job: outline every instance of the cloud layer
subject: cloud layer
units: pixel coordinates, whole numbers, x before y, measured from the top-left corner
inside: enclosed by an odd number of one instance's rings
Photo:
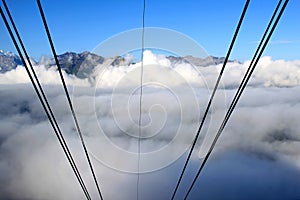
[[[270,57],[264,57],[260,61],[252,78],[203,172],[190,195],[190,199],[300,199],[300,174],[300,127],[298,118],[300,111],[300,60],[290,61],[274,60]],[[173,65],[163,56],[146,51],[144,63],[144,86],[142,122],[141,158],[140,171],[146,173],[141,174],[140,199],[169,199],[183,165],[186,156],[185,152],[194,136],[206,105],[210,91],[222,65],[195,68],[186,62]],[[83,194],[54,134],[28,79],[24,68],[20,66],[16,69],[0,75],[0,199],[84,199]],[[74,76],[64,74],[69,86],[76,111],[105,199],[134,199],[136,194],[137,147],[139,99],[140,63],[128,66],[98,66],[90,79],[80,79]],[[93,199],[98,196],[82,150],[58,75],[55,69],[42,66],[36,66],[37,73],[43,83],[47,96]],[[201,142],[205,136],[213,136],[219,125],[240,81],[250,62],[240,63],[235,62],[228,63],[221,85],[192,160],[179,191],[177,198],[182,199],[200,163],[199,152]]]

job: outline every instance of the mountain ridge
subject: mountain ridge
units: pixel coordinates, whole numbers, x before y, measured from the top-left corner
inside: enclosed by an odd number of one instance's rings
[[[106,58],[104,57],[88,51],[85,51],[80,53],[72,52],[66,52],[57,56],[59,62],[61,67],[66,73],[75,75],[80,78],[85,78],[89,76],[97,65],[102,64],[114,66],[116,67],[121,65],[125,65],[135,64],[132,60],[128,60],[121,56],[118,56]],[[187,63],[191,64],[197,67],[206,67],[210,65],[217,65],[223,63],[226,58],[222,57],[209,56],[205,58],[200,58],[189,55],[184,57],[176,56],[165,56],[172,64]],[[10,71],[14,69],[19,65],[23,65],[21,59],[16,55],[10,52],[6,52],[0,49],[0,73],[4,73]],[[41,57],[37,63],[33,58],[32,61],[34,65],[45,65],[46,67],[50,67],[55,66],[55,62],[54,58]],[[229,60],[229,62],[236,62],[236,60]]]

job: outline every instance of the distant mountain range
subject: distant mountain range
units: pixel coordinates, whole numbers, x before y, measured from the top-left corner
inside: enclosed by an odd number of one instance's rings
[[[10,52],[6,52],[2,50],[0,50],[0,72],[3,73],[4,73],[11,70],[16,68],[18,64],[19,65],[22,65],[22,62],[20,58],[16,55]]]
[[[119,56],[108,58],[103,57],[87,51],[81,53],[67,52],[57,56],[62,69],[66,71],[69,74],[73,74],[80,78],[84,78],[89,76],[97,65],[101,64],[114,66],[127,65],[133,64],[134,62],[127,60],[123,57]],[[195,66],[200,67],[205,67],[211,65],[215,65],[223,63],[225,59],[224,57],[218,57],[210,56],[205,58],[201,58],[190,56],[179,57],[173,56],[165,57],[170,60],[170,62],[174,64],[183,63],[189,63]],[[4,73],[11,70],[15,69],[19,65],[23,65],[20,57],[10,52],[6,52],[0,49],[0,73]],[[55,62],[54,58],[50,58],[42,57],[38,62],[32,59],[33,65],[45,65],[46,67],[50,67],[55,66]],[[235,62],[230,60],[229,62]]]

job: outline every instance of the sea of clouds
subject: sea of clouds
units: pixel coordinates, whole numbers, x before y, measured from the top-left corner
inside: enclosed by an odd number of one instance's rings
[[[97,66],[89,79],[80,79],[73,75],[64,74],[84,137],[105,199],[136,199],[137,170],[141,171],[139,193],[141,199],[170,199],[186,157],[186,152],[196,132],[212,88],[223,64],[204,67],[196,67],[187,63],[172,64],[164,55],[156,55],[149,51],[144,51],[143,73],[142,120],[140,147],[141,154],[137,155],[139,130],[138,126],[141,62],[127,66]],[[273,59],[267,56],[261,59],[251,79],[215,148],[212,155],[199,178],[189,197],[195,199],[300,199],[300,126],[299,122],[300,106],[300,60],[289,61]],[[13,70],[0,75],[0,199],[84,199],[84,195],[66,159],[34,91],[24,68],[20,66]],[[98,199],[97,194],[66,99],[56,67],[34,66],[47,95],[49,101],[84,180],[93,199]],[[231,62],[227,64],[220,86],[186,174],[175,199],[182,199],[201,161],[201,144],[206,150],[210,142],[203,142],[205,137],[213,137],[216,132],[250,62]],[[137,162],[140,157],[139,168]]]

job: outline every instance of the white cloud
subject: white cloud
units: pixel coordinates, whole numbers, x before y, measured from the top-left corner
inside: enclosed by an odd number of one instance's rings
[[[250,84],[243,95],[199,180],[191,194],[192,199],[202,198],[207,199],[295,199],[300,198],[299,188],[300,182],[297,178],[300,174],[300,126],[298,122],[298,116],[300,112],[300,61],[273,60],[269,57],[263,57],[259,63]],[[207,103],[209,92],[205,84],[211,85],[217,77],[221,65],[195,68],[187,64],[177,64],[173,66],[164,56],[157,56],[148,51],[145,54],[145,68],[143,105],[143,131],[149,138],[141,140],[141,170],[158,169],[160,165],[165,168],[141,175],[140,199],[166,199],[170,198],[184,161],[184,156],[177,159],[190,143],[199,123],[199,108],[201,117]],[[0,75],[0,195],[0,199],[84,199],[83,194],[69,166],[28,80],[24,68],[18,67],[17,69]],[[88,80],[64,74],[70,86],[74,86],[72,92],[75,109],[90,152],[94,155],[92,159],[105,199],[134,199],[136,192],[136,175],[111,169],[129,171],[137,167],[136,154],[138,141],[131,136],[137,136],[138,93],[140,63],[130,66],[108,67],[98,66],[93,75],[97,81],[90,84]],[[97,199],[97,194],[81,148],[60,82],[56,69],[39,66],[37,72],[47,92],[47,96],[93,198]],[[225,112],[224,104],[230,102],[249,61],[242,64],[236,63],[228,63],[222,86],[204,129],[210,134],[215,133]],[[181,198],[200,161],[196,152],[185,176],[177,197]],[[178,140],[174,139],[176,132],[180,136]],[[118,148],[114,149],[102,149],[113,146]],[[103,162],[98,162],[96,157]]]
[[[0,74],[0,84],[15,84],[30,83],[30,80],[27,74],[26,69],[22,66],[18,66],[16,69]],[[57,71],[55,67],[47,68],[43,65],[39,65],[41,66],[34,66],[34,69],[41,83],[48,84],[54,84],[56,85],[61,83],[58,72]],[[71,85],[75,85],[87,86],[89,85],[87,80],[85,80],[79,79],[74,76],[68,76],[63,70],[63,74],[65,78],[67,83]]]

